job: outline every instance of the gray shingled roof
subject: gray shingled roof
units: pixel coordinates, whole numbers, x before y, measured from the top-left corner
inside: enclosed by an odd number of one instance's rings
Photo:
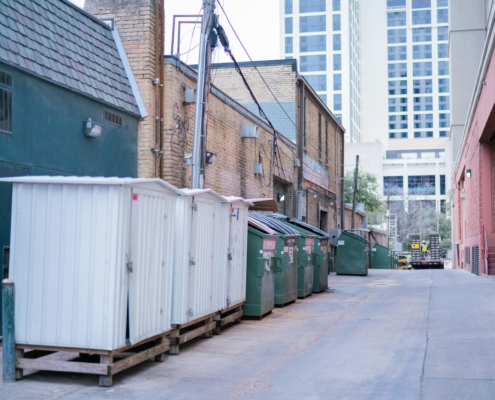
[[[0,60],[60,85],[84,94],[136,115],[140,115],[138,107],[115,42],[111,30],[76,6],[64,0],[0,0]]]

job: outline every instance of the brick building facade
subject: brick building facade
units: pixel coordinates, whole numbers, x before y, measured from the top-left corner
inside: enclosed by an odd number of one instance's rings
[[[272,197],[277,200],[279,211],[293,217],[300,216],[309,223],[327,231],[342,226],[345,216],[343,205],[343,171],[344,129],[304,78],[298,74],[296,60],[278,60],[258,63],[259,70],[283,107],[276,103],[265,85],[261,86],[254,78],[258,72],[244,64],[243,70],[258,100],[275,127],[276,132],[260,117],[239,76],[231,66],[214,66],[211,76],[212,82],[208,103],[206,150],[216,155],[215,163],[206,164],[204,186],[226,195],[237,195],[247,198]],[[162,23],[161,16],[156,13],[162,2],[155,8],[156,0],[86,0],[85,9],[99,18],[112,18],[121,37],[149,115],[139,122],[139,177],[159,176],[179,187],[190,187],[191,167],[186,164],[186,154],[192,152],[195,104],[185,102],[185,90],[196,88],[196,71],[170,55],[158,62],[159,47],[156,27]],[[242,138],[243,126],[257,126],[257,138]],[[262,164],[262,173],[255,173],[255,164]],[[162,86],[155,84],[158,78]]]

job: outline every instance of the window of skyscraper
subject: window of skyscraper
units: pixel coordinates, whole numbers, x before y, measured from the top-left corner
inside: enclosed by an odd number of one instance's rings
[[[326,10],[326,1],[324,0],[300,0],[299,3],[299,13],[320,12],[325,12]]]
[[[389,177],[384,177],[384,185],[383,183],[384,191],[384,195],[388,195],[389,191],[391,196],[392,195],[402,195],[403,193],[403,177],[401,176],[387,176]]]
[[[409,190],[409,194],[425,195],[430,194],[435,194],[435,175],[425,175],[421,176],[407,176],[407,185]]]
[[[312,32],[319,32],[326,31],[326,15],[319,15],[317,16],[300,17],[299,28],[300,33]]]
[[[412,24],[415,25],[431,24],[431,10],[419,10],[417,11],[413,11],[412,14]]]
[[[316,91],[327,91],[326,75],[305,75],[304,77],[313,88]]]
[[[387,26],[405,26],[406,24],[406,12],[394,12],[392,13],[388,13],[387,16]]]
[[[340,94],[334,94],[334,110],[342,110],[342,95]]]
[[[289,18],[285,18],[285,33],[288,34],[292,34],[293,32],[293,18],[291,17],[287,17]]]
[[[334,74],[333,77],[333,89],[336,90],[342,90],[342,81],[341,74]]]
[[[341,9],[341,7],[340,0],[332,0],[332,10],[335,11],[340,11]]]
[[[341,69],[341,54],[334,54],[333,57],[333,70],[336,71],[340,71]]]
[[[322,101],[326,104],[327,104],[327,95],[325,94],[318,94],[318,95]]]
[[[341,15],[339,14],[334,14],[332,18],[333,18],[333,31],[340,31],[341,29]]]
[[[407,98],[389,98],[388,100],[389,108],[389,112],[407,112]]]
[[[439,128],[449,128],[450,126],[450,114],[448,113],[444,113],[446,114],[439,114]]]
[[[441,78],[438,80],[439,84],[439,92],[442,93],[448,93],[449,91],[449,79],[447,78]]]
[[[449,61],[439,61],[438,64],[438,75],[448,75],[449,73]]]
[[[391,115],[393,116],[389,116],[389,129],[407,129],[408,125],[407,124],[407,115]]]
[[[301,68],[301,72],[324,71],[326,71],[326,55],[312,55],[308,56],[301,56],[300,59]]]
[[[388,64],[388,77],[390,78],[394,78],[407,77],[407,64],[405,63],[402,63],[398,64]]]
[[[414,97],[413,101],[414,105],[414,111],[432,111],[433,109],[433,97],[429,96],[427,97]]]
[[[449,137],[450,135],[449,136],[449,131],[440,131],[439,133],[439,137]]]
[[[406,6],[406,0],[387,0],[387,7],[388,9],[405,8]]]
[[[406,60],[407,56],[407,47],[405,46],[395,46],[391,47],[388,47],[388,61],[395,61]]]
[[[407,132],[390,132],[389,134],[389,138],[392,139],[397,139],[408,138]]]
[[[445,175],[440,175],[440,195],[445,195],[446,193],[446,182]]]
[[[432,40],[431,32],[431,28],[413,28],[412,33],[413,42],[428,42]]]
[[[413,9],[426,8],[431,8],[431,0],[412,0],[412,7]]]
[[[316,35],[312,36],[300,36],[300,53],[307,52],[311,52],[326,51],[326,35]]]
[[[291,37],[286,37],[285,40],[285,53],[293,53],[293,38]]]
[[[394,81],[389,81],[388,84],[389,91],[389,95],[398,95],[403,94],[401,95],[407,94],[407,81],[403,80],[396,80]]]
[[[333,37],[333,50],[336,51],[341,50],[341,34],[334,34]]]
[[[293,12],[293,0],[285,0],[285,14],[292,14]]]
[[[443,7],[448,7],[448,0],[437,0],[437,6],[438,8]]]
[[[448,9],[438,9],[437,12],[437,23],[448,23]]]
[[[392,30],[388,30],[387,35],[388,33],[388,42],[389,44],[400,43],[406,43],[406,29],[394,29]]]
[[[447,26],[437,27],[438,35],[438,41],[447,41],[448,39],[448,33],[449,27]]]
[[[429,129],[433,128],[433,114],[415,114],[414,117],[414,129]]]
[[[440,44],[438,44],[438,58],[448,58],[448,44],[444,43]]]
[[[340,114],[334,114],[335,117],[340,124],[342,123],[342,115]]]
[[[439,110],[449,110],[450,108],[450,97],[448,96],[439,96]]]
[[[414,132],[414,138],[432,138],[433,136],[433,131],[425,131],[421,132]],[[421,193],[424,194],[431,194],[429,193]]]
[[[429,43],[424,45],[414,45],[413,48],[413,59],[431,59],[432,57],[432,47]]]
[[[416,94],[423,94],[432,93],[432,80],[430,79],[421,79],[419,80],[414,80],[413,83],[413,93]]]
[[[431,76],[432,74],[432,62],[415,62],[417,63],[413,63],[413,76]]]

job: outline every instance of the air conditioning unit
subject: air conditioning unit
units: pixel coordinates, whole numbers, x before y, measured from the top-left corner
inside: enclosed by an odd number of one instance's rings
[[[186,88],[184,92],[184,103],[188,104],[195,103],[196,99],[196,89],[194,88]]]
[[[257,126],[253,125],[242,125],[242,137],[245,138],[258,138],[258,133]]]

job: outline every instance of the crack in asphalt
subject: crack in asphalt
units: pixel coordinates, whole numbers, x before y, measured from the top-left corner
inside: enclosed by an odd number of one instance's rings
[[[428,350],[429,338],[428,334],[429,322],[430,307],[432,288],[433,281],[432,276],[433,276],[433,272],[431,269],[430,278],[431,282],[430,283],[428,303],[428,308],[426,322],[425,336],[426,336],[425,350],[423,360],[422,369],[422,373],[420,379],[420,395],[418,399],[423,400],[424,394],[424,383],[425,367]]]

